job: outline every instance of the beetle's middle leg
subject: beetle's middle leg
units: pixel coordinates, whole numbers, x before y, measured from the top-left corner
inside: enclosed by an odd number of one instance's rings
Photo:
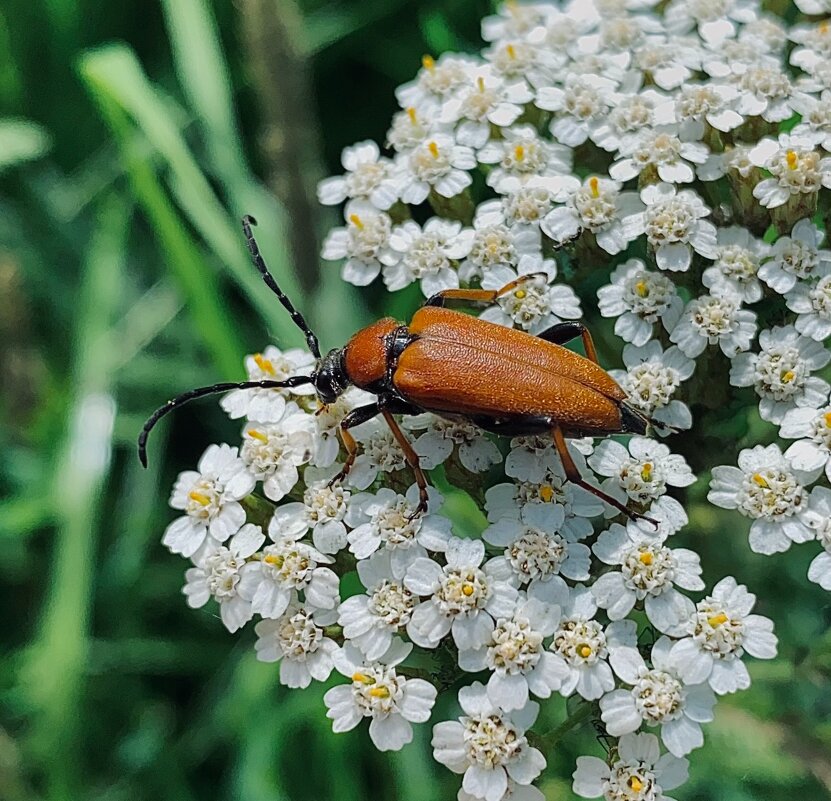
[[[526,282],[542,278],[548,281],[548,274],[541,272],[522,275],[497,290],[475,289],[449,289],[438,292],[426,300],[424,306],[445,307],[448,301],[456,301],[489,304],[493,303],[499,298],[509,293]]]
[[[409,465],[413,471],[415,479],[419,492],[419,503],[411,516],[411,520],[427,510],[428,500],[426,475],[420,465],[419,457],[394,418],[392,413],[386,409],[381,409],[381,413],[401,448]]]
[[[561,460],[567,479],[603,500],[627,516],[630,520],[644,519],[650,521],[657,527],[658,523],[653,519],[630,510],[618,500],[583,479],[567,447],[566,441],[560,426],[555,423],[551,428],[555,447]]]
[[[590,331],[583,323],[576,321],[568,321],[556,324],[535,335],[539,338],[558,345],[562,345],[576,338],[581,337],[586,357],[593,362],[600,365]]]

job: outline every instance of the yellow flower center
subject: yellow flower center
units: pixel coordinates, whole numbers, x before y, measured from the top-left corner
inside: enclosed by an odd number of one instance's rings
[[[254,429],[250,429],[246,432],[247,435],[264,443],[268,443],[268,437],[262,432],[258,430]]]
[[[264,557],[263,561],[266,563],[275,567],[278,569],[282,568],[285,560],[283,556],[279,555],[269,554]]]
[[[653,471],[653,465],[650,463],[646,463],[642,466],[641,473],[642,479],[647,482],[651,480]]]
[[[368,691],[368,695],[378,698],[386,698],[390,697],[390,692],[388,688],[384,687],[374,687]]]
[[[194,491],[190,492],[188,497],[192,500],[201,505],[206,506],[210,504],[211,500],[207,495]]]
[[[631,790],[635,792],[639,792],[644,788],[644,783],[636,776],[631,776],[628,781],[628,784]]]
[[[274,367],[271,361],[263,357],[263,355],[259,353],[254,354],[253,358],[258,367],[265,373],[274,374]]]
[[[639,554],[639,561],[643,564],[648,566],[652,565],[654,558],[652,552],[644,551]]]
[[[376,683],[373,677],[367,675],[360,672],[355,672],[352,676],[353,682],[357,682],[369,685]]]
[[[525,156],[525,149],[523,145],[516,145],[514,151],[514,156],[517,161],[523,161]]]
[[[593,176],[589,180],[589,186],[593,197],[595,198],[599,197],[599,179]]]
[[[512,60],[516,58],[516,51],[514,45],[508,44],[505,49],[507,55]]]
[[[349,221],[356,227],[360,230],[363,230],[364,224],[360,216],[356,214],[351,214],[349,217]]]
[[[415,107],[407,107],[406,111],[411,122],[414,126],[417,122],[417,113]]]
[[[648,287],[645,281],[641,280],[635,284],[635,291],[639,297],[644,298],[648,296],[649,292]]]
[[[753,482],[757,484],[760,488],[769,488],[769,484],[763,475],[759,473],[755,473],[752,477]]]
[[[723,612],[708,618],[708,623],[712,628],[716,628],[721,625],[727,622],[729,617]]]
[[[796,152],[790,149],[786,154],[786,159],[788,167],[792,170],[796,169],[798,165],[798,156]]]
[[[588,658],[592,653],[592,648],[587,644],[582,644],[578,649],[578,653],[584,658]]]
[[[525,290],[520,289],[520,290],[515,291],[514,295],[517,299],[521,300],[525,298],[527,294]]]
[[[540,487],[539,492],[539,496],[543,502],[548,503],[553,499],[554,495],[554,489],[549,485],[547,484]]]
[[[426,70],[431,71],[435,68],[435,61],[433,57],[428,54],[422,55],[422,65]]]
[[[789,383],[793,381],[796,375],[793,370],[788,370],[781,375],[781,380],[785,383]]]
[[[439,152],[438,146],[435,141],[430,141],[428,144],[428,148],[431,154],[434,158],[438,158]]]
[[[469,583],[465,583],[462,587],[462,592],[466,597],[470,597],[474,593],[474,589],[473,585]]]
[[[826,412],[823,416],[823,417],[826,427],[831,428],[831,412]]]
[[[477,85],[479,92],[484,92],[485,90],[485,85],[484,78],[480,76],[480,77],[477,78]]]

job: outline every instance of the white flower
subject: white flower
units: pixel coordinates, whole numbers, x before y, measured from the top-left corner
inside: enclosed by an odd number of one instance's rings
[[[700,723],[712,721],[716,699],[708,684],[687,686],[679,676],[677,668],[670,657],[672,641],[664,635],[652,647],[650,669],[637,649],[619,649],[611,661],[617,675],[627,684],[632,685],[631,690],[622,689],[613,691],[600,700],[601,715],[608,735],[617,737],[637,731],[643,723],[651,727],[660,726],[660,735],[664,744],[675,757],[682,757],[704,744]]]
[[[319,202],[324,205],[336,205],[348,199],[358,199],[367,200],[380,210],[388,210],[398,199],[396,182],[393,173],[393,162],[380,156],[380,151],[375,141],[367,140],[343,149],[341,160],[342,165],[347,173],[343,176],[333,177],[322,180],[318,185],[317,192]]]
[[[630,217],[633,232],[640,234],[645,232],[649,243],[654,250],[657,266],[661,269],[672,271],[685,271],[690,267],[693,250],[706,258],[713,259],[716,255],[716,230],[714,225],[703,218],[710,214],[710,210],[696,193],[688,189],[677,192],[674,186],[664,182],[648,185],[641,191],[640,195],[647,208],[642,214]]]
[[[787,119],[793,114],[792,98],[792,85],[787,75],[776,61],[769,60],[748,65],[738,77],[737,84],[739,91],[737,110],[743,117],[759,117],[768,122],[777,123]]]
[[[503,194],[515,191],[521,186],[526,185],[544,187],[555,193],[574,184],[577,180],[570,174],[572,153],[569,147],[544,140],[531,125],[520,125],[505,129],[501,140],[492,140],[476,154],[480,163],[497,165],[487,175],[487,182],[496,192]]]
[[[773,622],[766,617],[750,614],[755,602],[755,595],[750,593],[732,577],[726,577],[717,583],[710,594],[696,605],[696,613],[689,622],[688,636],[674,643],[670,656],[681,678],[688,684],[708,683],[717,694],[721,695],[749,688],[750,677],[741,659],[745,652],[759,659],[773,659],[776,654],[777,639],[773,632]]]
[[[339,471],[339,464],[327,469],[318,469],[308,466],[304,473],[305,488],[302,502],[292,502],[278,507],[274,512],[272,526],[283,536],[300,538],[311,528],[314,547],[323,553],[334,554],[347,544],[347,532],[343,521],[351,494],[350,490],[341,484],[330,484],[330,480]]]
[[[552,207],[553,197],[551,192],[544,187],[538,186],[519,186],[516,190],[497,199],[483,202],[477,209],[476,220],[482,225],[532,226],[536,230],[539,226],[541,221]]]
[[[756,315],[753,311],[742,309],[740,297],[732,293],[726,288],[716,293],[716,291],[692,300],[688,303],[680,320],[671,333],[670,338],[688,358],[695,358],[701,354],[708,345],[718,344],[723,353],[731,359],[741,352],[750,348],[752,340],[756,332]]]
[[[831,591],[831,490],[825,487],[817,486],[812,490],[806,515],[806,521],[815,534],[823,550],[811,563],[808,570],[808,579],[818,584],[824,589]]]
[[[831,11],[831,2],[828,0],[795,0],[795,4],[799,10],[808,15],[816,15],[825,14]]]
[[[500,618],[485,645],[475,650],[460,650],[459,665],[465,671],[477,672],[487,669],[492,672],[487,684],[488,699],[495,705],[506,711],[522,709],[528,702],[529,692],[540,698],[548,698],[570,674],[564,664],[544,648],[542,641],[556,631],[559,615],[559,607],[553,607],[535,598],[520,601],[511,617]]]
[[[754,303],[761,300],[763,293],[761,284],[757,278],[761,261],[767,257],[771,247],[761,240],[754,238],[746,228],[734,226],[729,228],[719,229],[717,235],[717,249],[714,266],[706,268],[702,276],[702,283],[714,293],[722,295],[733,294],[737,296],[745,303]]]
[[[173,552],[188,557],[193,556],[208,540],[212,543],[223,543],[245,523],[245,511],[238,501],[250,494],[256,483],[253,477],[246,471],[244,462],[238,456],[238,449],[223,445],[210,445],[199,461],[197,471],[187,471],[179,474],[170,498],[170,506],[187,513],[168,524],[161,542]]]
[[[615,106],[610,110],[605,119],[594,131],[593,141],[606,151],[613,152],[620,150],[635,134],[655,124],[655,110],[667,100],[664,95],[650,88],[638,94],[625,94],[617,96]]]
[[[570,591],[569,601],[562,611],[562,617],[549,649],[569,670],[569,675],[560,688],[560,693],[566,697],[575,692],[587,700],[596,700],[614,689],[615,683],[613,674],[608,662],[610,655],[622,648],[635,648],[637,639],[637,626],[634,620],[616,621],[605,627],[594,618],[597,611],[597,605],[589,588],[578,585]]]
[[[794,407],[816,407],[824,401],[829,391],[829,383],[816,376],[812,376],[811,372],[826,366],[831,358],[831,351],[826,350],[821,343],[799,334],[792,325],[760,331],[759,337],[760,353],[742,353],[733,359],[730,374],[730,384],[734,386],[753,386],[760,399],[759,407],[762,418],[779,424],[787,411]]]
[[[442,496],[432,487],[428,487],[428,513],[413,517],[418,501],[418,488],[414,485],[407,490],[406,498],[387,488],[382,488],[375,494],[361,493],[352,497],[344,522],[353,529],[348,533],[349,549],[359,559],[368,558],[380,548],[390,551],[392,572],[395,579],[402,579],[412,561],[426,556],[426,550],[440,552],[445,550],[450,534],[450,520],[435,514],[442,502]]]
[[[502,456],[497,446],[482,429],[464,420],[451,420],[430,414],[425,414],[404,419],[404,427],[411,430],[425,430],[412,444],[419,457],[422,468],[429,470],[446,461],[455,451],[458,455],[458,460],[465,469],[475,473],[485,472],[493,465],[502,462]]]
[[[485,553],[482,541],[451,538],[447,544],[445,553],[447,564],[443,567],[427,557],[418,558],[409,566],[403,584],[412,592],[427,599],[416,607],[407,626],[407,632],[411,640],[423,648],[435,648],[446,635],[452,632],[454,641],[460,650],[475,649],[484,645],[493,631],[496,619],[511,616],[517,600],[517,591],[507,582],[496,577],[487,565],[481,567]]]
[[[296,599],[298,592],[303,592],[307,604],[322,609],[332,609],[338,604],[339,578],[330,568],[323,566],[335,561],[307,543],[300,541],[306,529],[289,531],[283,528],[281,519],[275,516],[270,520],[269,533],[272,543],[263,548],[262,557],[255,565],[254,577],[247,588],[247,595],[252,604],[253,611],[266,618],[281,617],[292,600]]]
[[[510,227],[497,220],[486,203],[478,208],[483,212],[475,216],[473,228],[465,229],[459,237],[470,242],[469,254],[459,267],[460,278],[465,281],[480,279],[496,268],[507,267],[517,269],[521,261],[533,260],[538,265],[534,268],[541,271],[545,266],[542,256],[542,239],[538,227],[515,225]]]
[[[808,494],[803,486],[817,477],[818,469],[813,474],[795,469],[776,444],[741,450],[738,459],[738,466],[717,466],[713,468],[708,501],[721,508],[734,509],[754,521],[750,529],[750,547],[755,552],[768,555],[788,550],[792,542],[805,542],[813,538],[803,515],[808,503]]]
[[[418,601],[417,597],[393,576],[389,550],[376,551],[369,559],[357,561],[358,576],[368,593],[355,595],[342,602],[338,609],[338,622],[343,628],[344,636],[365,655],[369,661],[379,660],[392,644],[394,635],[404,630]]]
[[[831,274],[831,250],[819,248],[825,234],[809,219],[804,219],[795,224],[790,237],[780,237],[772,247],[770,260],[761,265],[758,276],[778,293],[784,294],[793,288],[799,279],[819,278]]]
[[[542,86],[552,81],[555,67],[563,61],[557,54],[528,38],[519,37],[497,43],[483,51],[483,56],[488,60],[494,72],[508,82],[524,80],[532,87]]]
[[[480,61],[468,56],[446,52],[436,60],[426,54],[422,60],[422,67],[415,79],[397,88],[395,94],[400,105],[404,108],[412,107],[430,117],[435,117],[445,102],[461,87],[468,84],[480,65]]]
[[[610,176],[615,180],[626,181],[639,175],[647,168],[653,168],[661,181],[673,183],[691,183],[695,177],[695,170],[690,164],[702,164],[708,159],[709,149],[700,142],[682,141],[677,134],[677,129],[673,126],[663,126],[658,129],[644,129],[623,144],[621,150],[623,158],[613,163],[609,169]]]
[[[516,520],[559,520],[562,509],[564,519],[558,524],[558,531],[567,541],[576,542],[589,536],[593,530],[590,519],[603,513],[603,504],[596,496],[566,480],[562,467],[558,466],[555,470],[547,471],[540,482],[523,481],[512,483],[503,483],[490,487],[485,494],[485,507],[489,522],[496,522],[506,517]]]
[[[819,342],[826,341],[831,335],[831,275],[827,275],[812,283],[798,283],[786,295],[786,305],[798,315],[794,325],[797,331]]]
[[[825,89],[821,93],[819,98],[803,92],[796,92],[792,99],[792,104],[801,117],[801,121],[790,132],[795,136],[821,147],[827,151],[831,150],[831,91]]]
[[[584,183],[567,195],[564,206],[556,208],[547,214],[541,223],[541,230],[556,243],[561,244],[579,235],[585,229],[594,234],[598,245],[610,255],[614,255],[624,250],[636,236],[630,229],[627,217],[642,211],[643,205],[635,192],[621,192],[621,182],[591,176]]]
[[[280,388],[236,390],[231,391],[220,400],[220,406],[233,419],[244,417],[263,422],[279,422],[285,412],[288,398],[292,396],[306,396],[313,395],[315,391],[313,386],[309,384],[291,388]],[[311,374],[315,361],[313,356],[308,350],[294,349],[283,351],[273,346],[267,346],[263,352],[246,356],[245,365],[248,379],[253,381],[268,380],[282,381],[291,376]]]
[[[790,446],[785,453],[785,457],[795,469],[811,472],[824,469],[830,483],[831,481],[831,405],[827,405],[823,408],[804,407],[792,409],[785,414],[781,422],[780,437],[799,440]]]
[[[366,201],[355,200],[348,203],[344,212],[347,226],[333,229],[327,236],[323,245],[322,258],[328,260],[346,260],[341,270],[341,278],[346,282],[359,286],[367,286],[380,274],[382,264],[392,263],[395,257],[390,252],[389,245],[392,223],[388,214],[377,209]]]
[[[633,54],[633,65],[643,76],[648,78],[661,89],[669,91],[682,87],[700,68],[701,60],[700,48],[691,44],[691,40],[661,36],[650,36],[636,48]]]
[[[690,82],[681,88],[674,97],[656,110],[656,117],[662,124],[677,124],[680,139],[687,141],[699,141],[706,132],[708,124],[721,133],[731,131],[743,123],[743,118],[734,108],[738,92],[736,88],[730,85],[713,83],[695,84]]]
[[[449,134],[436,132],[409,151],[398,156],[396,171],[401,201],[410,204],[420,204],[426,200],[431,190],[443,197],[450,198],[462,192],[472,181],[471,175],[467,172],[476,166],[476,158],[471,148],[457,144],[453,136]]]
[[[333,668],[333,656],[338,650],[337,643],[325,636],[323,627],[335,622],[335,610],[322,611],[295,603],[291,603],[280,618],[260,620],[254,627],[258,638],[255,644],[257,659],[263,662],[280,662],[280,683],[290,688],[307,688],[312,680],[327,681]]]
[[[547,480],[549,474],[562,474],[562,465],[558,454],[549,435],[535,435],[511,438],[510,451],[505,460],[505,472],[507,476],[520,480],[540,484]],[[585,465],[585,459],[578,449],[574,440],[569,440],[567,444],[572,457],[581,473]]]
[[[600,607],[606,609],[610,620],[621,620],[631,612],[637,602],[643,602],[647,617],[656,629],[666,634],[675,634],[692,612],[692,603],[674,587],[690,590],[703,590],[704,584],[700,577],[701,567],[698,554],[687,549],[666,547],[661,540],[647,534],[637,527],[626,527],[613,523],[610,528],[600,535],[592,550],[603,563],[620,568],[599,576],[591,588],[595,599]]]
[[[630,499],[641,505],[646,505],[666,492],[666,486],[684,487],[694,483],[696,478],[682,456],[671,453],[667,446],[650,438],[635,436],[629,440],[628,447],[612,439],[602,440],[588,460],[589,466],[600,475],[609,477],[600,485],[606,492],[624,503]],[[607,516],[614,516],[618,512],[610,507]]]
[[[439,119],[440,124],[457,124],[456,139],[459,144],[478,149],[486,145],[491,135],[491,125],[501,128],[512,125],[522,114],[524,105],[533,100],[533,94],[525,82],[519,81],[508,84],[493,74],[489,67],[484,67],[468,85],[462,87],[444,103]]]
[[[764,207],[773,208],[783,205],[793,196],[818,193],[821,187],[831,188],[831,158],[822,158],[810,143],[798,137],[782,134],[778,141],[768,138],[761,140],[749,153],[750,160],[755,164],[768,170],[773,177],[762,180],[753,188],[753,194]]]
[[[617,267],[611,274],[612,283],[599,288],[597,292],[600,314],[605,317],[617,317],[614,332],[624,340],[638,346],[646,343],[652,336],[654,325],[659,319],[667,333],[673,329],[679,318],[684,305],[671,279],[663,274],[648,271],[639,259],[630,259]]]
[[[602,798],[606,801],[673,801],[663,793],[682,785],[688,778],[688,760],[668,754],[661,756],[658,738],[651,734],[625,734],[618,743],[617,757],[611,766],[597,757],[587,756],[578,757],[576,770],[573,775],[573,792],[584,798]]]
[[[567,602],[568,588],[563,577],[576,581],[587,581],[590,576],[590,549],[584,544],[567,539],[563,534],[559,533],[564,516],[562,507],[554,507],[550,516],[544,514],[550,510],[540,504],[527,507],[522,520],[505,517],[490,525],[481,535],[485,542],[504,549],[503,555],[494,557],[486,565],[495,574],[517,587],[527,585],[532,594],[548,603],[562,606]]]
[[[565,319],[579,319],[582,315],[579,299],[572,288],[568,284],[551,284],[556,274],[556,264],[552,261],[544,263],[530,257],[522,257],[517,272],[508,267],[494,268],[485,275],[481,282],[484,289],[499,289],[522,275],[534,274],[533,278],[521,282],[511,291],[497,298],[496,302],[480,314],[481,319],[510,327],[516,327],[531,333],[538,333]]]
[[[491,42],[522,37],[528,34],[539,26],[545,25],[548,17],[553,15],[554,9],[548,6],[538,3],[504,4],[497,7],[495,14],[483,18],[481,22],[481,36],[484,41]]]
[[[614,82],[601,76],[568,74],[560,86],[547,86],[539,89],[536,95],[535,104],[538,108],[555,113],[549,127],[554,138],[564,145],[576,147],[584,143],[604,120],[613,103]]]
[[[365,661],[358,650],[347,645],[334,656],[336,669],[351,680],[351,684],[332,687],[324,696],[328,718],[332,719],[334,732],[339,733],[351,730],[365,717],[370,717],[369,736],[376,748],[381,751],[398,750],[413,740],[412,723],[422,723],[428,720],[437,695],[436,688],[426,680],[399,675],[395,668],[411,652],[412,646],[398,640],[378,663]]]
[[[300,411],[294,403],[290,403],[283,418],[277,423],[248,422],[244,429],[240,456],[253,478],[263,483],[263,493],[272,501],[280,501],[299,481],[298,466],[308,462],[312,454],[313,445],[310,416]]]
[[[359,453],[346,479],[352,486],[360,490],[368,488],[376,479],[379,472],[390,473],[403,470],[407,465],[406,457],[400,445],[390,429],[383,420],[375,418],[351,430],[359,444]]]
[[[509,777],[518,785],[529,785],[542,771],[547,763],[541,752],[529,745],[525,732],[533,725],[540,707],[532,700],[522,709],[507,713],[491,702],[484,686],[479,681],[459,690],[459,701],[464,715],[457,721],[444,721],[434,725],[432,742],[434,758],[457,774],[464,774],[462,788],[474,798],[486,801],[500,801],[508,790]]]
[[[695,362],[687,357],[678,347],[673,346],[664,351],[658,340],[652,340],[639,347],[628,343],[623,349],[622,358],[627,370],[610,370],[609,374],[623,389],[632,405],[654,421],[675,428],[687,429],[691,427],[692,417],[689,409],[684,402],[674,397],[681,383],[690,378],[695,368]],[[662,435],[665,430],[657,426],[657,434]]]
[[[462,227],[461,223],[434,217],[428,220],[423,228],[411,219],[393,229],[389,242],[391,254],[396,259],[383,267],[383,279],[388,290],[395,291],[403,288],[418,280],[423,294],[426,298],[444,289],[459,288],[459,279],[455,269],[459,260],[468,255],[471,243],[466,239],[459,237]]]
[[[212,541],[206,544],[195,560],[196,566],[188,569],[185,575],[186,583],[182,590],[191,608],[201,608],[212,597],[219,603],[222,622],[228,630],[233,633],[243,626],[252,616],[251,592],[257,583],[258,562],[246,562],[261,546],[265,538],[259,526],[247,523],[232,537],[227,547]]]
[[[396,113],[393,117],[392,123],[387,135],[387,144],[399,153],[408,152],[423,142],[433,131],[436,126],[434,115],[420,111],[415,106],[409,106],[404,110]]]

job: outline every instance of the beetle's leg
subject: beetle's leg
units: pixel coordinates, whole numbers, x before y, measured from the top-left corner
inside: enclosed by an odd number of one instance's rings
[[[433,295],[425,302],[424,306],[444,307],[447,301],[457,301],[487,304],[491,304],[504,295],[509,293],[525,282],[543,277],[548,282],[548,275],[542,272],[522,275],[497,290],[475,289],[452,289],[444,290]]]
[[[419,457],[401,429],[390,411],[382,408],[381,413],[391,430],[396,440],[402,449],[406,459],[414,474],[415,480],[419,490],[419,502],[415,510],[410,517],[411,520],[427,510],[428,498],[426,477],[420,465]]]
[[[597,354],[591,334],[588,329],[583,323],[576,321],[569,321],[556,324],[536,335],[537,337],[556,344],[561,345],[577,337],[581,337],[587,358],[599,365]]]
[[[554,423],[551,430],[554,440],[554,444],[562,463],[567,479],[573,483],[593,494],[627,516],[630,520],[644,519],[654,524],[657,528],[658,522],[646,516],[632,511],[619,501],[583,479],[568,449],[562,430],[558,424]]]
[[[347,457],[342,470],[330,480],[329,486],[346,478],[350,471],[357,457],[358,449],[356,441],[348,430],[377,416],[381,411],[377,402],[354,409],[343,418],[338,429],[342,441],[347,452]]]

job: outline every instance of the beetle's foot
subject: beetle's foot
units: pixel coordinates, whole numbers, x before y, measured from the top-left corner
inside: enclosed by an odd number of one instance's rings
[[[628,510],[626,512],[627,517],[634,522],[641,520],[646,521],[652,525],[656,531],[658,530],[660,525],[659,521],[644,514]]]
[[[419,517],[427,512],[428,505],[427,498],[419,499],[419,503],[411,514],[407,515],[406,520],[411,521]]]
[[[331,489],[334,485],[343,483],[348,476],[350,471],[350,469],[346,466],[327,482],[327,487]]]

